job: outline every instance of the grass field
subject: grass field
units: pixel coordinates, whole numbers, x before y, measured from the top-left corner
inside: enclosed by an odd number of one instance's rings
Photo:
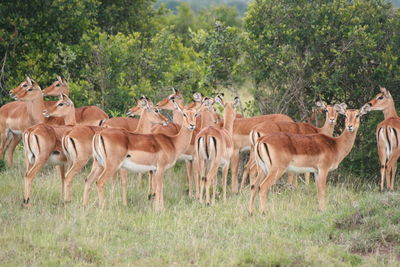
[[[88,265],[179,266],[243,266],[298,265],[302,266],[353,265],[377,266],[382,264],[395,266],[400,264],[400,196],[398,192],[378,192],[375,185],[359,185],[348,176],[343,182],[328,187],[328,209],[324,212],[318,212],[314,186],[301,185],[293,190],[285,186],[277,186],[268,199],[268,215],[256,214],[250,217],[247,211],[249,190],[234,196],[229,194],[227,203],[219,202],[214,206],[204,206],[187,198],[183,171],[178,168],[167,173],[165,181],[165,192],[166,210],[158,215],[151,210],[151,202],[147,200],[147,179],[142,186],[138,186],[136,177],[130,176],[128,191],[129,207],[123,207],[118,186],[115,199],[111,197],[111,182],[107,185],[106,208],[102,210],[96,207],[97,195],[93,187],[89,206],[85,209],[81,206],[84,178],[88,169],[74,180],[72,204],[62,205],[60,201],[60,181],[53,167],[46,168],[34,182],[32,202],[33,206],[29,208],[22,208],[23,182],[22,152],[20,147],[15,169],[3,171],[0,176],[0,265],[38,265],[42,266],[75,265],[83,266]]]

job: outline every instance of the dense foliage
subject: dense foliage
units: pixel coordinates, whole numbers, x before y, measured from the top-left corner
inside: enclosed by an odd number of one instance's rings
[[[45,0],[17,1],[5,0],[0,3],[0,70],[1,104],[10,101],[7,91],[20,82],[26,75],[30,75],[44,87],[52,82],[58,74],[69,79],[73,99],[77,105],[97,104],[113,115],[122,114],[132,103],[131,97],[143,94],[155,99],[169,94],[171,86],[182,90],[188,99],[194,90],[206,93],[221,90],[239,94],[251,91],[251,97],[246,102],[247,115],[271,112],[284,112],[299,120],[305,120],[316,99],[332,102],[345,102],[351,107],[359,107],[377,93],[377,85],[383,85],[390,89],[398,104],[400,100],[398,88],[400,84],[400,11],[384,0],[351,1],[341,0],[326,1],[255,0],[243,8],[236,8],[247,1],[213,1],[213,5],[195,6],[199,1],[184,1],[126,0],[111,1],[101,0]],[[374,136],[374,129],[383,116],[377,112],[369,115],[363,125],[356,143],[356,148],[343,165],[348,170],[368,178],[376,177],[378,168]]]

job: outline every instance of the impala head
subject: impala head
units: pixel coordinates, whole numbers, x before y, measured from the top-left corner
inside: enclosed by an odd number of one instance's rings
[[[32,79],[28,77],[27,77],[25,81],[23,82],[17,87],[10,91],[10,96],[17,100],[24,101],[29,101],[39,98],[37,97],[42,97],[42,92],[40,86]]]
[[[356,132],[358,129],[360,124],[360,120],[362,116],[366,114],[370,111],[370,107],[368,104],[364,105],[361,109],[350,109],[346,110],[346,104],[342,103],[343,104],[335,104],[335,108],[339,111],[338,112],[346,117],[345,122],[345,130],[351,132]]]
[[[316,106],[323,112],[326,114],[326,119],[330,125],[335,125],[337,121],[338,113],[337,109],[332,105],[328,105],[324,102],[322,101],[318,101],[317,103],[316,101]]]
[[[73,112],[74,112],[74,104],[71,100],[67,95],[61,93],[59,101],[58,101],[53,105],[43,111],[43,115],[48,118],[49,117],[65,117],[69,114]]]
[[[159,102],[158,102],[156,106],[161,109],[170,110],[175,110],[175,106],[173,102],[171,101],[173,100],[182,106],[183,100],[182,94],[179,91],[174,88],[173,89],[173,94],[170,95],[164,99]]]
[[[129,109],[128,110],[126,114],[127,116],[131,117],[136,116],[134,115],[140,116],[142,112],[144,105],[143,107],[142,99],[145,99],[149,105],[150,105],[153,109],[154,105],[150,99],[146,96],[143,95],[140,99],[134,98],[135,100],[136,105],[132,107]]]
[[[57,80],[53,82],[50,86],[42,90],[44,96],[59,96],[61,93],[65,95],[69,95],[69,89],[67,80],[58,76],[57,75]]]
[[[140,104],[141,112],[141,117],[146,116],[148,120],[155,124],[158,123],[165,125],[168,124],[168,120],[165,116],[161,114],[159,109],[158,108],[153,106],[151,102],[150,103],[148,99],[144,96],[137,102],[139,102],[138,107]]]
[[[215,98],[215,103],[216,103],[220,104],[224,106],[224,111],[225,113],[228,112],[232,113],[236,115],[235,108],[235,107],[239,105],[240,101],[239,97],[235,97],[233,101],[225,101],[223,100],[224,94],[222,93],[220,94],[218,94]]]
[[[27,76],[25,80],[18,85],[18,86],[11,90],[9,92],[10,97],[11,97],[17,100],[17,96],[23,92],[27,90],[33,89],[34,86],[38,84],[37,83]]]
[[[190,130],[192,131],[195,130],[196,126],[196,117],[197,117],[199,113],[194,109],[182,109],[178,103],[177,104],[174,98],[171,99],[171,100],[176,109],[182,113],[183,118],[182,127],[186,127]]]
[[[380,93],[379,93],[370,101],[366,104],[370,106],[370,110],[372,111],[377,110],[384,110],[393,103],[393,99],[390,93],[386,88],[380,87]]]

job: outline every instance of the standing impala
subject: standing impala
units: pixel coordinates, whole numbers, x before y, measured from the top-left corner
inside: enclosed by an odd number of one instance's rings
[[[338,112],[333,105],[326,105],[326,103],[318,101],[316,104],[318,108],[319,108],[326,113],[325,123],[322,128],[318,128],[308,123],[286,122],[271,122],[267,124],[263,123],[255,126],[251,131],[249,137],[251,148],[249,160],[244,171],[240,188],[242,189],[247,179],[247,173],[250,173],[250,179],[252,180],[257,169],[253,153],[255,144],[259,138],[268,134],[279,132],[284,132],[294,134],[313,134],[320,133],[325,134],[329,136],[333,136],[334,129],[337,121]],[[288,183],[292,185],[294,176],[292,172],[289,175]],[[307,184],[309,184],[310,173],[306,173],[305,178]]]
[[[183,117],[183,124],[178,134],[173,136],[169,136],[162,134],[138,134],[118,129],[108,128],[95,135],[93,139],[93,155],[97,165],[98,169],[92,177],[88,178],[85,184],[84,200],[87,200],[90,186],[98,176],[97,187],[100,207],[104,207],[104,186],[108,179],[121,167],[136,172],[154,171],[153,184],[153,188],[155,188],[154,209],[158,211],[162,210],[164,205],[163,196],[163,182],[165,170],[173,166],[181,153],[187,149],[195,126],[196,110],[180,110]]]
[[[392,96],[386,88],[380,87],[381,92],[375,96],[375,98],[368,102],[368,104],[372,110],[381,110],[384,114],[384,121],[378,124],[376,131],[376,135],[378,150],[378,154],[380,162],[380,166],[381,182],[380,187],[383,191],[385,179],[386,176],[386,188],[394,191],[394,181],[397,169],[397,161],[400,155],[400,118],[397,114]]]
[[[220,166],[222,166],[222,174],[223,196],[224,202],[226,199],[226,194],[227,178],[230,161],[233,151],[233,142],[232,138],[233,132],[233,125],[235,118],[235,106],[239,104],[239,99],[237,96],[233,102],[224,102],[219,94],[215,99],[216,101],[224,106],[224,123],[222,128],[215,126],[210,126],[202,129],[197,135],[195,144],[197,163],[198,161],[198,170],[201,174],[200,189],[200,202],[203,202],[203,193],[204,185],[206,188],[206,203],[210,205],[210,187],[213,182],[213,195],[212,202],[214,205],[217,186],[217,173]],[[205,177],[203,173],[206,169],[207,171]]]
[[[344,132],[338,137],[332,137],[322,134],[305,135],[285,133],[274,133],[260,138],[255,144],[254,151],[255,159],[259,169],[259,173],[255,183],[251,185],[251,195],[249,212],[253,212],[254,199],[257,192],[260,194],[261,210],[264,214],[266,210],[266,201],[267,193],[273,184],[282,176],[285,171],[302,172],[314,172],[318,195],[319,207],[321,210],[325,210],[325,199],[326,185],[328,172],[335,170],[352,149],[360,123],[360,118],[369,111],[369,105],[365,105],[359,110],[347,110],[344,104],[335,106],[337,110],[346,117]]]

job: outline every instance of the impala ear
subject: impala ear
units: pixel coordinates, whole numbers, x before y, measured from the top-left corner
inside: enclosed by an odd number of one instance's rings
[[[26,79],[26,80],[28,84],[28,85],[32,86],[32,81],[30,77],[28,75]]]
[[[174,87],[172,87],[173,92],[174,94],[178,94],[180,92]]]
[[[223,105],[224,105],[223,96],[223,94],[218,94],[215,98],[215,102],[220,104]]]
[[[58,79],[59,83],[63,83],[61,76],[57,76],[57,81]]]
[[[346,115],[346,111],[347,105],[344,103],[340,103],[342,104],[335,104],[334,107],[339,114]]]
[[[360,110],[359,114],[361,115],[359,116],[362,116],[366,114],[371,111],[371,107],[370,104],[365,104]]]
[[[235,107],[239,105],[240,103],[240,98],[239,97],[235,97],[234,100],[234,105],[233,103],[234,107]]]
[[[176,101],[175,102],[175,98],[173,98],[169,99],[171,100],[177,110],[183,113],[183,111]]]
[[[389,98],[391,98],[391,95],[389,91],[385,88],[380,86],[380,90],[382,94],[383,92],[384,96],[385,96]]]
[[[321,109],[326,109],[327,104],[325,103],[327,102],[321,101],[317,101],[316,104],[317,107]]]
[[[63,84],[68,85],[68,81],[64,78],[61,79]]]

